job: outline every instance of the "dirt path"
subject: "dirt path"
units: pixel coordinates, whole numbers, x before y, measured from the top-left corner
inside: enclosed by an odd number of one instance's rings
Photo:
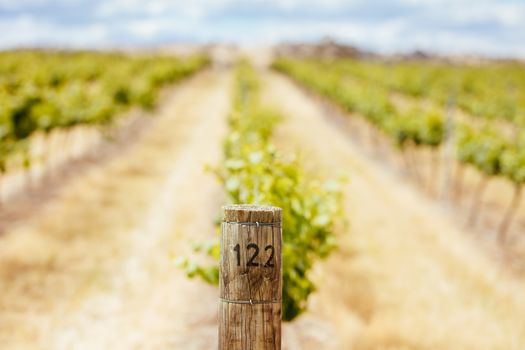
[[[46,206],[36,218],[4,234],[0,246],[0,347],[12,349],[209,349],[216,345],[216,308],[216,290],[199,281],[190,281],[172,263],[176,256],[190,254],[188,242],[214,237],[213,218],[222,201],[220,189],[212,175],[203,171],[205,164],[215,164],[221,157],[220,143],[226,130],[225,120],[229,109],[231,73],[214,71],[203,74],[184,85],[162,109],[152,127],[133,148],[111,163],[86,172],[63,190],[60,196]]]
[[[346,207],[351,227],[340,235],[340,250],[315,271],[320,290],[311,300],[311,310],[305,317],[325,320],[337,336],[334,349],[434,349],[438,350],[485,349],[523,349],[525,342],[525,283],[518,280],[480,249],[473,236],[459,230],[438,207],[408,184],[371,160],[349,140],[348,136],[327,119],[323,110],[288,80],[273,73],[266,73],[265,100],[283,111],[286,118],[279,131],[277,139],[281,146],[300,153],[311,170],[329,176],[348,175],[352,181],[345,187]]]
[[[215,77],[201,93],[195,92],[190,96],[192,103],[189,109],[178,112],[184,119],[174,119],[163,127],[172,129],[184,127],[184,122],[188,123],[187,137],[179,153],[169,166],[166,178],[161,182],[140,226],[129,232],[128,256],[119,264],[119,271],[114,272],[116,282],[113,290],[107,290],[85,301],[79,310],[63,322],[64,326],[56,339],[58,348],[80,347],[85,349],[106,348],[116,349],[199,348],[199,343],[213,341],[209,335],[216,332],[214,305],[216,301],[215,290],[200,283],[190,283],[182,272],[174,269],[173,256],[191,253],[188,249],[190,241],[213,238],[214,229],[211,221],[220,203],[219,188],[211,175],[203,172],[205,165],[218,163],[221,155],[219,146],[225,131],[225,116],[228,111],[229,89],[225,77]],[[132,335],[125,337],[116,337],[115,334],[128,334],[131,330]]]

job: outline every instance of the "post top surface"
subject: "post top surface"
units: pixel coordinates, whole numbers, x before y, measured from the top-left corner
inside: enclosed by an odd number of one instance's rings
[[[241,204],[236,205],[227,205],[222,207],[224,221],[235,222],[256,222],[267,223],[280,222],[282,215],[282,209],[278,207],[265,205]]]

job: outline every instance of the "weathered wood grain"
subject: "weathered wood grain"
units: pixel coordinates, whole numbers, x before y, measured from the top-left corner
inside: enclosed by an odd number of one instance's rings
[[[281,350],[281,310],[282,288],[282,256],[281,252],[282,240],[282,210],[276,207],[248,205],[233,205],[223,207],[223,221],[221,229],[220,292],[219,321],[219,350]]]

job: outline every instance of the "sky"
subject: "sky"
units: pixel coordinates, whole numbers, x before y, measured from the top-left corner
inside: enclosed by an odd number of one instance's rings
[[[218,41],[245,44],[269,44],[285,41],[314,41],[326,37],[374,51],[389,53],[421,50],[449,54],[480,54],[503,57],[508,56],[525,58],[525,0],[294,0],[46,0],[0,0],[0,48],[37,47],[56,47],[89,48],[123,46],[154,46],[175,43],[205,43]]]

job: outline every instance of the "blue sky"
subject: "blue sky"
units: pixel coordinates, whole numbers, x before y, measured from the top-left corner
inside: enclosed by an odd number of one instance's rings
[[[0,0],[0,48],[36,46],[91,47],[154,45],[182,42],[196,42],[225,41],[243,43],[275,43],[283,40],[292,41],[314,40],[327,36],[366,48],[383,52],[394,52],[421,49],[446,53],[478,53],[496,56],[512,56],[525,57],[525,0],[302,0],[171,0]]]

